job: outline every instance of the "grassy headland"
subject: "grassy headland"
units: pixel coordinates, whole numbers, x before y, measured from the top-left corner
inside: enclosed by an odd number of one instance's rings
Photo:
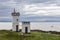
[[[4,30],[0,30],[0,40],[60,40],[60,35],[58,34],[53,34],[40,32],[34,31],[31,32],[31,34],[25,34],[22,36],[20,32],[15,32]]]

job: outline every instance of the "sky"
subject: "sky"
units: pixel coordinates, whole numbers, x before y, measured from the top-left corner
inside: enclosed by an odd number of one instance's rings
[[[19,20],[22,21],[42,21],[40,22],[44,21],[42,22],[47,21],[48,21],[52,22],[50,21],[54,22],[52,21],[59,22],[60,22],[60,0],[0,0],[0,22],[3,21],[3,22],[7,21],[11,21],[12,19],[11,12],[12,14],[14,7],[18,13],[19,11],[20,13],[20,15]]]

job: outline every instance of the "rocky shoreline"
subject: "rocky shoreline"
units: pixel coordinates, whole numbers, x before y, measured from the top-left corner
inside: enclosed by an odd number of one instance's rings
[[[60,34],[60,32],[54,31],[49,31],[37,30],[32,30],[30,31],[35,31],[47,33],[56,34]]]

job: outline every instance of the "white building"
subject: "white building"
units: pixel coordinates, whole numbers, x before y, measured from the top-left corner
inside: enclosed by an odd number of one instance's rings
[[[14,12],[12,13],[13,21],[12,28],[13,26],[12,31],[19,31],[19,20],[18,20],[20,15],[18,11],[17,13],[14,8]]]
[[[30,33],[30,22],[22,22],[22,33]]]

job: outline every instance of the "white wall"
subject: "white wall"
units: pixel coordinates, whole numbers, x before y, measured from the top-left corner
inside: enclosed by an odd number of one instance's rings
[[[30,24],[23,24],[22,22],[22,32],[25,33],[25,27],[28,27],[28,33],[30,33]]]
[[[16,31],[16,25],[20,26],[19,25],[19,21],[17,21],[17,18],[19,20],[19,16],[13,16],[12,21],[13,19],[12,24],[12,31]],[[19,31],[19,28],[18,29]]]

